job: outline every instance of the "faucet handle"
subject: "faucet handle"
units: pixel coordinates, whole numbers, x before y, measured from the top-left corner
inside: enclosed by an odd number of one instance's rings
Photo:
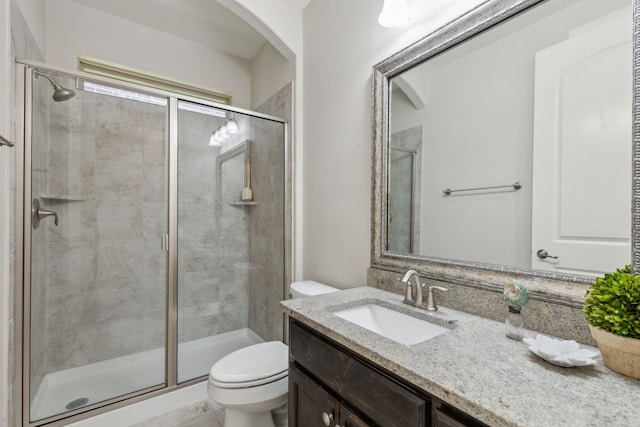
[[[449,291],[447,290],[449,289],[438,286],[433,285],[435,286],[429,286],[427,299],[426,310],[431,311],[436,311],[438,310],[433,293],[434,289],[442,291]]]

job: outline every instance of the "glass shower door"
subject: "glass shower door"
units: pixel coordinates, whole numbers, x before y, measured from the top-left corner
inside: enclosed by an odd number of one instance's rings
[[[167,99],[79,81],[44,70],[34,72],[32,80],[31,147],[31,242],[28,336],[30,360],[25,362],[29,375],[30,421],[36,421],[149,388],[165,384],[167,258],[166,245],[168,202]],[[75,90],[74,97],[62,88]]]
[[[177,241],[178,251],[178,351],[177,382],[182,383],[207,375],[216,361],[237,349],[263,341],[282,340],[283,316],[278,305],[283,295],[285,264],[284,259],[285,127],[282,122],[180,100],[178,104],[178,195],[177,199],[178,219]]]

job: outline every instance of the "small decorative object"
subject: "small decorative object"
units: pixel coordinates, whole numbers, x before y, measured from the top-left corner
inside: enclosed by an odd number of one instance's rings
[[[524,338],[523,341],[531,352],[551,363],[562,367],[587,366],[597,363],[593,358],[597,356],[597,352],[587,349],[581,348],[577,342],[572,340],[561,340],[555,339],[542,335],[537,335],[535,339],[531,338]]]
[[[632,271],[631,266],[627,264],[624,268],[597,278],[586,292],[584,311],[592,336],[598,345],[605,365],[614,371],[633,378],[640,379],[640,276]]]
[[[507,337],[517,340],[522,340],[523,336],[523,328],[524,324],[521,312],[521,307],[525,305],[529,299],[529,293],[527,288],[521,283],[515,280],[508,280],[505,285],[503,293],[503,300],[507,303],[509,311],[505,320],[506,328],[505,333]]]

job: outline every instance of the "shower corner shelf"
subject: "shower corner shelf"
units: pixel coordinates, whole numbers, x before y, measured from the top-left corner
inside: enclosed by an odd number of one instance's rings
[[[70,201],[83,201],[86,199],[82,196],[73,194],[41,194],[39,198],[47,200]]]
[[[249,202],[237,201],[238,202],[233,202],[227,203],[231,206],[241,207],[246,206],[254,206],[258,204],[258,203],[253,201]]]

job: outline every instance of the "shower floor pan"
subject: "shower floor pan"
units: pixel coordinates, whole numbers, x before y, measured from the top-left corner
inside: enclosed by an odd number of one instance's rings
[[[36,421],[69,411],[68,405],[74,409],[103,401],[149,387],[164,384],[164,347],[143,352],[98,362],[45,375],[36,393],[31,406],[31,420]],[[178,383],[206,375],[217,360],[238,349],[264,341],[250,329],[241,329],[230,332],[186,342],[179,344],[178,369]]]

